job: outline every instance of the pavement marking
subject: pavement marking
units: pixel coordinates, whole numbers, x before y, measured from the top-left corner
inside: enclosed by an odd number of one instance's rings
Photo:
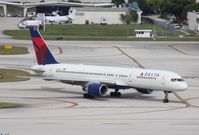
[[[186,105],[186,107],[188,107],[192,106],[188,101],[184,99],[178,94],[174,91],[171,92],[180,100],[180,101]]]
[[[53,109],[57,108],[55,109],[68,108],[72,108],[78,106],[79,104],[75,102],[68,101],[56,99],[49,97],[50,98],[46,97],[48,98],[36,97],[14,97],[0,96],[0,98],[11,98],[22,99],[31,100],[35,100],[39,101],[39,99],[41,103],[31,104],[21,104],[22,106],[21,108],[29,109],[34,110],[46,110]],[[53,105],[60,105],[60,107],[57,107]],[[47,102],[44,102],[45,101]],[[66,104],[67,103],[69,104]],[[43,108],[40,108],[41,107]]]
[[[183,126],[199,126],[199,123],[171,123],[170,125]]]
[[[148,121],[180,121],[194,121],[198,122],[199,120],[199,118],[176,118],[172,117],[166,118],[137,118],[137,116],[129,117],[125,117],[121,118],[117,117],[101,117],[104,116],[112,116],[110,115],[117,116],[121,116],[121,112],[120,114],[107,114],[109,115],[104,114],[100,115],[101,114],[95,115],[78,115],[78,114],[74,116],[74,115],[65,116],[67,115],[54,116],[34,116],[22,117],[24,116],[16,117],[0,117],[0,120],[20,120],[18,119],[23,120],[35,120],[37,119],[42,120],[46,120],[47,118],[51,118],[55,120],[74,120],[78,121],[82,120],[82,121],[86,120],[95,121],[97,120],[104,121],[110,120],[119,122],[117,121],[120,120],[131,120]],[[127,115],[131,115],[133,113],[124,113]],[[42,122],[41,123],[45,123],[46,122]],[[36,123],[40,123],[40,122],[38,122]],[[50,122],[49,122],[47,123],[52,123]],[[138,112],[137,114],[139,114]],[[57,123],[59,123],[58,121]],[[96,117],[97,116],[99,117]],[[94,117],[96,118],[93,118]]]
[[[112,46],[117,49],[119,51],[126,56],[135,63],[139,66],[139,67],[144,69],[145,67],[141,64],[134,58],[129,55],[118,46],[116,45]]]
[[[52,124],[55,125],[53,124],[60,125],[65,124],[63,123],[36,123],[34,124],[39,124],[43,125],[46,124],[44,125],[48,124]]]
[[[108,122],[106,123],[101,123],[104,125],[129,125],[131,123],[117,123],[109,122],[111,123]]]
[[[199,79],[199,77],[197,76],[181,76],[185,79]]]
[[[57,47],[59,51],[59,55],[63,53],[63,51],[61,47]]]
[[[199,86],[192,85],[188,85],[188,87],[194,87],[198,88]]]
[[[167,46],[173,49],[182,54],[189,55],[189,54],[175,47],[176,46],[178,45],[169,45]]]
[[[68,101],[55,99],[47,98],[46,98],[42,100],[55,101],[57,102],[53,103],[55,102],[46,104],[48,105],[58,103],[58,104],[61,103],[68,103],[71,105],[65,106],[65,105],[62,107],[57,107],[60,108],[72,108],[78,106],[79,104],[75,102]],[[38,109],[38,108],[35,110],[43,110],[43,107],[42,109]],[[40,104],[36,104],[38,105],[42,105],[42,103]],[[52,108],[48,108],[46,109],[50,109]]]
[[[197,99],[199,99],[199,97],[195,97],[191,98],[185,100],[187,101]],[[190,105],[193,107],[199,108],[199,106],[195,105]]]

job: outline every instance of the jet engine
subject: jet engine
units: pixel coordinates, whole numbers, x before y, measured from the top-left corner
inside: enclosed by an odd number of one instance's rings
[[[151,94],[153,91],[154,90],[148,89],[137,89],[137,91],[143,94]]]
[[[96,97],[105,96],[108,90],[108,89],[107,85],[98,83],[91,83],[87,85],[82,89],[87,92],[88,92],[88,94]]]

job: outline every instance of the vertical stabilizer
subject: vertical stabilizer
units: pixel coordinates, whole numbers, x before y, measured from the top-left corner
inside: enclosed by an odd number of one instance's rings
[[[48,47],[40,33],[37,29],[36,27],[31,27],[29,28],[33,44],[37,60],[37,61],[39,65],[52,64],[56,64],[58,63],[55,59]]]
[[[76,9],[70,8],[69,11],[69,13],[67,17],[72,20],[75,18]]]

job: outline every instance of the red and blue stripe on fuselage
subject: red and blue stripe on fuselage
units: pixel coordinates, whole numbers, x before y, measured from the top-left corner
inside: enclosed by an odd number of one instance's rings
[[[48,48],[46,43],[45,42],[43,38],[39,32],[36,27],[30,27],[29,30],[30,28],[30,33],[31,35],[34,48],[38,64],[40,65],[51,64],[56,64],[59,62],[57,62],[52,54]]]

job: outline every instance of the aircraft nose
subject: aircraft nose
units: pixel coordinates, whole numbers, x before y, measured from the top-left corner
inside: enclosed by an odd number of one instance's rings
[[[188,84],[185,82],[184,81],[181,85],[181,90],[186,90],[188,88]]]

